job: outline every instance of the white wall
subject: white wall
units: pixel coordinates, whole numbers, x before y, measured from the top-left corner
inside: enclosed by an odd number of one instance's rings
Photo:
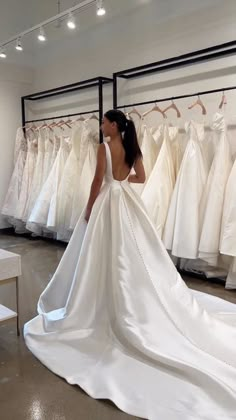
[[[87,31],[83,31],[73,37],[65,36],[60,42],[48,43],[47,47],[38,54],[36,61],[36,69],[34,83],[34,90],[46,89],[100,75],[110,76],[114,71],[162,59],[236,39],[236,29],[235,25],[236,7],[235,0],[200,2],[201,10],[194,10],[198,2],[180,0],[178,8],[175,0],[146,1],[145,7],[139,7],[135,10],[106,21]],[[194,66],[141,79],[130,82],[120,83],[120,103],[136,100],[146,100],[233,85],[235,84],[236,62],[236,55],[228,58]],[[66,104],[65,109],[76,111],[79,107],[83,109],[92,105],[92,98],[96,97],[95,93],[85,94],[80,93],[79,97],[71,99],[71,108],[69,98],[65,99]],[[54,101],[37,104],[36,108],[39,115],[44,110],[53,112],[54,108],[63,111],[63,100],[58,98]],[[204,98],[210,112],[215,110],[222,94]],[[228,112],[231,117],[235,109],[236,91],[228,94]],[[190,100],[179,103],[185,118],[191,118],[190,112],[186,110]],[[106,96],[105,107],[111,107],[112,103],[111,89]],[[83,97],[85,101],[83,106]]]
[[[3,202],[8,186],[12,172],[13,166],[13,154],[16,130],[21,124],[21,105],[20,100],[21,96],[31,91],[33,74],[31,69],[4,64],[1,64],[0,67],[0,209],[2,206]],[[5,218],[0,215],[0,229],[8,226]]]

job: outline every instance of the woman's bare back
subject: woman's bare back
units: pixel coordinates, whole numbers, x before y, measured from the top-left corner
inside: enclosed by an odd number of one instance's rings
[[[118,181],[122,181],[126,179],[129,174],[131,169],[130,169],[128,165],[125,161],[125,150],[121,142],[117,141],[113,141],[115,142],[111,142],[108,144],[111,153],[112,167],[113,178]]]

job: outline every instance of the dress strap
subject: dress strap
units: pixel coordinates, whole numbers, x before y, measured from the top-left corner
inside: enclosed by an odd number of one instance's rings
[[[107,174],[111,177],[113,178],[112,168],[112,164],[111,153],[109,145],[105,142],[103,143],[105,146],[106,153],[107,169]]]

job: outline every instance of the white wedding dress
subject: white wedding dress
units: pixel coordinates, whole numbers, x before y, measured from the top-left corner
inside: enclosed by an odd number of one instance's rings
[[[175,183],[175,169],[172,156],[172,152],[169,135],[169,127],[166,125],[162,125],[161,128],[163,140],[162,146],[153,169],[146,184],[142,193],[141,197],[154,224],[161,239],[166,219]]]
[[[50,170],[54,162],[53,160],[52,162],[52,157],[54,146],[54,142],[51,138],[50,136],[50,132],[46,131],[45,144],[44,162],[43,169],[43,184],[45,183],[50,172]]]
[[[232,159],[230,147],[227,137],[225,120],[223,115],[217,113],[214,115],[212,127],[218,139],[218,143],[215,154],[208,177],[207,183],[201,201],[202,225],[199,247],[199,257],[205,261],[210,265],[217,266],[219,253],[222,218],[225,193],[226,186],[230,172],[232,168]]]
[[[16,206],[15,218],[20,220],[24,220],[27,214],[27,204],[28,198],[30,194],[34,173],[37,157],[37,139],[35,138],[31,140],[27,139],[27,154],[21,184],[21,189],[19,199]]]
[[[61,181],[59,188],[58,196],[57,215],[56,221],[57,233],[57,239],[68,242],[71,236],[72,232],[70,229],[70,224],[72,215],[73,205],[74,198],[78,189],[79,180],[80,176],[80,152],[81,136],[83,129],[83,123],[81,120],[74,129],[72,135],[72,148],[66,162]]]
[[[48,228],[52,228],[56,226],[56,222],[57,200],[59,187],[64,169],[66,161],[68,157],[69,153],[69,146],[68,144],[70,139],[67,137],[61,136],[60,143],[60,148],[57,154],[54,162],[46,181],[43,186],[39,195],[35,203],[29,218],[29,223],[37,223]]]
[[[22,129],[18,129],[17,134],[14,155],[14,169],[12,174],[7,192],[2,209],[2,214],[14,218],[16,209],[20,196],[21,189],[25,163],[27,154],[27,141],[24,136]]]
[[[95,173],[96,167],[96,160],[97,150],[99,143],[99,135],[98,130],[91,125],[91,120],[87,120],[82,124],[84,125],[82,134],[81,135],[79,158],[77,173],[78,179],[75,181],[77,185],[74,196],[73,201],[70,224],[70,228],[72,231],[75,227],[77,222],[87,203],[89,196],[91,184]]]
[[[163,237],[163,241],[167,249],[171,251],[173,256],[190,259],[197,259],[198,253],[200,234],[200,213],[199,208],[202,196],[207,179],[207,166],[202,152],[201,143],[204,139],[204,126],[193,121],[189,121],[185,126],[187,134],[189,139],[185,151],[177,178],[172,197],[166,221]]]
[[[40,297],[38,304],[39,315],[25,325],[24,334],[27,346],[42,363],[55,373],[64,378],[71,384],[77,384],[94,398],[110,399],[125,412],[150,420],[236,420],[236,305],[206,294],[191,291],[185,284],[176,270],[156,232],[139,197],[134,193],[127,180],[118,181],[113,178],[111,157],[109,145],[105,144],[107,159],[105,182],[94,205],[88,225],[82,214],[62,259],[52,279]]]
[[[235,183],[236,175],[236,158],[229,176],[226,188],[225,195],[223,215],[221,231],[221,237],[220,250],[221,254],[227,255],[232,258],[231,264],[228,275],[226,281],[226,288],[232,289],[236,289],[236,240],[235,242],[236,234],[236,181]]]
[[[137,132],[138,142],[142,153],[143,159],[143,163],[145,171],[146,177],[146,182],[147,182],[155,164],[158,155],[161,147],[161,140],[162,140],[159,127],[152,127],[147,124],[144,117],[140,118],[139,126]],[[145,184],[137,184],[133,183],[132,186],[133,190],[138,194],[141,195],[144,189]]]

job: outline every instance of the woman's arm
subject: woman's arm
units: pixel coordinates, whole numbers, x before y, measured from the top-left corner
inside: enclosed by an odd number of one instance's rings
[[[106,155],[105,146],[104,144],[100,144],[98,148],[96,169],[93,181],[91,186],[89,199],[88,202],[86,212],[85,220],[88,222],[92,209],[93,206],[96,199],[99,194],[102,184],[104,176],[106,169]]]
[[[145,171],[144,168],[142,160],[142,158],[138,158],[134,166],[135,174],[130,175],[128,179],[129,182],[132,183],[144,183],[146,179]]]

